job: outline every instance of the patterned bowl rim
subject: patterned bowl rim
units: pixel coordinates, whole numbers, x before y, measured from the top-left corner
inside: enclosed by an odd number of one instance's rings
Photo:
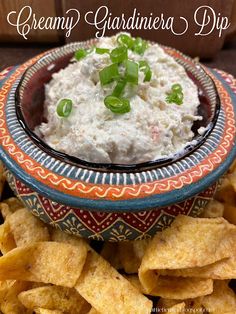
[[[86,161],[74,156],[72,156],[54,149],[48,145],[28,127],[23,115],[21,108],[21,101],[27,82],[27,75],[31,76],[32,69],[39,64],[50,61],[50,63],[62,56],[60,53],[63,47],[63,57],[71,53],[70,48],[77,49],[76,43],[70,43],[47,53],[25,70],[20,80],[15,93],[16,111],[19,121],[21,121],[23,129],[34,141],[38,146],[48,154],[67,163],[80,166],[90,170],[98,170],[102,172],[112,171],[117,172],[140,172],[144,170],[149,170],[163,165],[167,165],[176,162],[181,159],[192,154],[198,148],[204,143],[212,131],[216,123],[219,114],[221,103],[219,95],[214,81],[207,73],[203,66],[192,59],[179,52],[179,55],[184,57],[198,73],[202,78],[208,80],[211,85],[212,93],[214,93],[214,112],[203,135],[196,135],[194,139],[196,142],[185,147],[183,151],[175,153],[172,157],[162,158],[156,160],[133,164],[100,163]],[[98,41],[93,39],[88,41],[78,43],[78,45],[90,46]],[[174,59],[187,70],[187,63],[176,58]],[[169,47],[160,45],[163,49],[168,51]],[[195,73],[190,73],[198,80]]]
[[[46,52],[31,59],[14,70],[4,82],[0,92],[0,157],[15,176],[36,192],[56,202],[73,207],[90,209],[94,211],[121,212],[134,212],[167,206],[187,199],[204,190],[215,182],[229,167],[236,155],[235,138],[235,126],[236,96],[225,80],[213,70],[205,69],[209,76],[213,79],[220,94],[222,104],[216,124],[206,141],[195,152],[179,161],[175,162],[171,165],[161,167],[139,173],[118,173],[112,172],[104,173],[72,166],[68,168],[66,164],[57,160],[51,160],[43,151],[36,159],[35,150],[31,151],[30,147],[35,145],[25,132],[16,117],[15,106],[15,92],[21,77],[27,68],[41,58],[50,52]],[[177,56],[186,60],[190,59],[174,49],[167,48],[169,53],[173,56]],[[19,132],[23,133],[24,145],[20,139],[18,143]]]

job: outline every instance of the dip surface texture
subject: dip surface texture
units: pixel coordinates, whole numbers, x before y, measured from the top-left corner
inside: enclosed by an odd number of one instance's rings
[[[128,51],[128,58],[137,62],[143,60],[147,61],[152,71],[152,77],[150,82],[144,82],[144,73],[139,71],[139,82],[136,86],[128,84],[123,95],[130,100],[131,111],[124,114],[115,114],[105,107],[103,98],[112,93],[115,83],[102,87],[99,78],[99,72],[111,63],[109,55],[93,52],[80,61],[75,61],[57,73],[53,74],[52,80],[45,86],[45,105],[44,114],[47,121],[36,128],[36,132],[48,145],[57,150],[90,162],[128,164],[144,162],[172,156],[176,153],[181,152],[192,140],[194,135],[191,130],[194,121],[202,119],[197,114],[197,109],[199,105],[198,91],[196,86],[187,75],[184,68],[168,55],[164,51],[158,44],[149,45],[143,56]],[[181,84],[184,96],[182,105],[167,102],[166,97],[175,83]],[[57,115],[57,105],[60,99],[70,98],[73,103],[72,113],[66,118],[62,118]],[[97,47],[113,49],[118,45],[115,37],[101,39],[98,43]]]

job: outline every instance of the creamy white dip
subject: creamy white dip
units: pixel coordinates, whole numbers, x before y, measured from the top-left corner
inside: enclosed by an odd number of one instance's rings
[[[184,68],[180,65],[157,44],[149,45],[143,56],[136,54],[131,51],[128,52],[128,58],[135,61],[146,60],[152,69],[152,78],[150,82],[143,83],[144,74],[139,71],[139,86],[127,86],[124,96],[130,99],[131,111],[124,114],[114,114],[104,106],[104,97],[110,94],[114,88],[114,83],[101,88],[99,77],[99,71],[111,63],[110,59],[108,54],[99,55],[95,51],[80,61],[75,61],[57,73],[53,74],[52,80],[45,86],[45,115],[47,122],[40,125],[36,131],[48,145],[57,150],[90,162],[127,164],[144,162],[172,156],[176,153],[180,152],[192,141],[193,135],[191,128],[194,121],[202,119],[197,114],[197,109],[199,105],[198,91],[196,86],[186,73]],[[174,83],[182,84],[184,96],[183,104],[167,103],[166,97]],[[58,102],[64,98],[70,98],[73,102],[72,112],[68,118],[62,118],[58,116],[56,110]],[[114,49],[117,45],[115,37],[101,39],[98,43],[97,47]]]

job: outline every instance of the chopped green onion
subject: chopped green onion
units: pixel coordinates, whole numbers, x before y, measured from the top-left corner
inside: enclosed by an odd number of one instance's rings
[[[139,37],[137,37],[134,42],[134,44],[132,48],[132,50],[136,53],[140,55],[143,55],[148,46],[146,41],[142,39]]]
[[[111,65],[104,68],[99,72],[100,79],[101,85],[105,85],[110,83],[120,78],[119,70],[118,68],[118,64],[111,64]]]
[[[109,55],[110,50],[106,48],[100,48],[96,47],[96,53],[99,54],[103,54],[108,53]]]
[[[58,104],[57,107],[57,112],[58,116],[63,117],[68,117],[70,114],[72,110],[72,106],[73,104],[71,99],[61,99]]]
[[[148,61],[140,61],[139,63],[139,67],[140,71],[144,72],[145,76],[144,78],[144,82],[148,82],[150,81],[152,76],[152,72],[148,63],[146,62]]]
[[[120,63],[127,59],[128,57],[127,48],[125,46],[121,46],[119,47],[118,47],[112,50],[110,54],[111,61],[114,63]]]
[[[184,102],[183,101],[184,96],[182,91],[178,92],[176,92],[175,95],[175,103],[179,105],[180,105]]]
[[[125,46],[129,49],[133,49],[132,48],[134,44],[134,42],[133,38],[126,34],[122,34],[117,37],[117,41],[120,45],[124,45]]]
[[[180,84],[176,83],[177,84],[173,84],[171,88],[173,92],[174,91],[177,92],[182,91],[182,86]]]
[[[137,63],[133,61],[129,60],[126,61],[126,66],[125,77],[126,81],[137,85],[138,83],[138,71],[139,67]]]
[[[176,103],[174,104],[181,105],[183,102],[183,93],[175,93],[177,94],[172,94],[168,95],[166,99],[168,103]]]
[[[86,57],[87,55],[87,51],[84,49],[79,49],[75,52],[74,56],[77,61],[78,61]]]
[[[124,99],[120,98],[110,95],[104,99],[104,103],[106,107],[112,111],[114,113],[119,114],[123,114],[128,112],[131,110],[130,103],[128,99]]]
[[[74,56],[77,61],[79,61],[84,58],[89,54],[93,52],[95,48],[93,45],[91,48],[86,49],[82,49],[82,48],[77,50],[74,55]]]
[[[114,89],[112,93],[112,97],[113,96],[119,97],[122,93],[125,87],[127,82],[125,81],[127,80],[121,79],[117,82],[117,84]]]
[[[182,86],[179,84],[173,84],[171,88],[172,91],[167,95],[166,100],[169,103],[174,103],[178,105],[181,105],[183,103],[184,95],[182,90]]]

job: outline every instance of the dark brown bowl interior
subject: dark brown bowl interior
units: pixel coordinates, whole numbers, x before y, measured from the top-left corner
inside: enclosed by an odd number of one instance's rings
[[[59,58],[52,63],[56,66],[51,70],[47,70],[51,66],[45,66],[41,68],[32,76],[30,80],[26,85],[24,89],[23,97],[20,101],[21,103],[20,107],[22,112],[23,117],[27,127],[32,131],[33,131],[35,127],[45,120],[43,116],[43,111],[45,96],[45,90],[44,85],[50,81],[52,77],[52,74],[57,72],[61,69],[65,68],[69,63],[69,62],[72,57],[72,53],[63,57]]]
[[[192,129],[195,135],[196,145],[187,147],[182,154],[177,154],[172,158],[165,158],[154,161],[147,162],[139,164],[124,165],[112,164],[104,164],[87,162],[78,158],[56,151],[50,147],[45,143],[33,132],[34,128],[42,122],[47,120],[43,115],[43,111],[45,96],[45,92],[44,85],[51,80],[52,74],[67,66],[73,55],[73,53],[69,53],[64,56],[57,58],[49,63],[40,67],[34,74],[30,75],[30,79],[26,79],[26,74],[30,72],[30,67],[23,75],[17,89],[16,96],[16,108],[18,117],[24,129],[32,138],[38,146],[49,154],[64,161],[84,167],[104,171],[108,170],[119,171],[138,171],[163,165],[164,164],[171,163],[189,154],[203,143],[211,131],[217,119],[220,107],[220,102],[216,88],[213,81],[212,81],[216,95],[216,102],[215,106],[212,106],[208,94],[203,85],[190,71],[187,71],[188,75],[194,82],[198,86],[200,105],[198,109],[198,114],[203,116],[203,120],[194,122]],[[201,127],[208,127],[207,132],[202,136],[197,133],[197,130]],[[201,71],[202,71],[207,75],[201,67],[199,66]]]

